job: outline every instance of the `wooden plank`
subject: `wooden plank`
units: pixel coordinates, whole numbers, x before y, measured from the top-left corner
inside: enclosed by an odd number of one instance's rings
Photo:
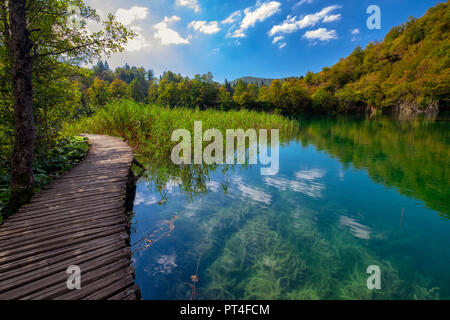
[[[94,194],[88,195],[84,195],[68,196],[56,198],[50,198],[46,200],[42,201],[36,201],[32,204],[27,207],[29,209],[45,207],[51,207],[60,204],[66,204],[69,200],[73,204],[75,203],[79,205],[81,203],[94,202],[103,199],[117,198],[119,194],[119,196],[125,196],[125,188],[121,188],[119,189],[115,188],[111,190],[113,191],[108,191],[98,192]]]
[[[8,245],[0,247],[0,264],[4,256],[5,257],[9,256],[12,252],[16,253],[29,252],[30,254],[34,254],[37,252],[41,252],[46,250],[59,248],[69,243],[82,241],[84,237],[88,238],[91,236],[95,237],[97,234],[97,237],[121,232],[125,230],[125,225],[120,226],[106,227],[100,229],[83,231],[72,233],[65,234],[59,237],[46,240],[41,242],[38,238],[34,243],[22,246]]]
[[[99,181],[96,180],[84,181],[82,186],[78,183],[56,183],[42,190],[40,194],[44,194],[56,192],[63,192],[67,190],[69,192],[74,192],[86,190],[86,188],[93,189],[103,186],[111,182],[123,183],[127,181],[127,178],[119,177],[114,178],[110,178]]]
[[[51,231],[55,229],[61,228],[82,222],[91,223],[104,219],[110,219],[116,217],[123,217],[123,214],[119,214],[120,211],[112,209],[97,211],[95,215],[91,215],[90,213],[78,214],[66,216],[61,216],[61,219],[53,219],[48,221],[47,223],[45,222],[46,218],[40,219],[32,219],[36,224],[28,224],[16,226],[12,225],[11,228],[3,230],[0,234],[0,241],[7,239],[16,238],[21,238],[16,235],[19,233],[24,236],[31,233],[40,232],[42,228],[47,231]]]
[[[84,201],[81,199],[77,201],[68,201],[64,203],[52,204],[35,208],[30,208],[30,214],[41,213],[47,211],[59,211],[65,209],[67,210],[76,208],[80,208],[80,204],[87,208],[88,205],[97,206],[100,204],[107,204],[112,202],[121,201],[123,202],[125,195],[119,195],[115,197],[102,198],[101,200],[95,199],[92,201]]]
[[[108,264],[90,272],[82,272],[81,285],[83,287],[101,278],[105,277],[114,273],[122,269],[129,267],[130,262],[126,257],[110,264]],[[68,293],[72,291],[65,286],[61,286],[59,283],[56,285],[54,285],[24,297],[22,299],[30,300],[39,299],[47,299],[45,300],[54,299]]]
[[[94,208],[84,208],[74,209],[67,211],[54,212],[46,214],[44,213],[24,219],[16,220],[12,223],[5,224],[0,230],[0,240],[2,235],[6,235],[12,232],[19,232],[25,229],[30,230],[36,228],[45,227],[46,222],[49,227],[54,223],[60,221],[63,223],[66,221],[76,219],[101,217],[105,213],[113,212],[120,214],[125,209],[122,203],[114,202],[114,203]]]
[[[124,233],[118,235],[116,234],[110,236],[83,242],[83,243],[64,247],[59,249],[46,252],[28,257],[23,258],[7,263],[0,265],[0,273],[3,273],[13,269],[20,268],[24,266],[33,264],[42,260],[65,254],[68,252],[74,252],[78,250],[82,250],[87,249],[91,250],[94,248],[100,248],[119,241],[123,242],[128,239],[128,235]]]
[[[34,230],[25,234],[21,232],[21,237],[14,237],[7,239],[2,239],[2,246],[9,246],[15,244],[19,246],[22,246],[24,242],[29,242],[38,241],[40,242],[62,236],[75,233],[76,232],[86,231],[96,229],[102,229],[106,227],[110,227],[119,225],[123,225],[125,221],[125,217],[117,215],[116,216],[108,219],[104,219],[99,221],[95,223],[88,223],[82,220],[81,222],[75,224],[71,224],[64,226],[64,227],[60,225],[56,228],[50,229],[44,227],[45,233],[37,232]]]
[[[94,210],[100,208],[104,208],[110,205],[118,205],[124,207],[123,199],[119,198],[117,199],[109,199],[96,203],[86,202],[82,207],[78,204],[71,204],[67,206],[57,206],[49,208],[44,208],[33,210],[28,213],[24,213],[17,216],[13,216],[8,219],[3,225],[7,225],[10,223],[14,224],[16,220],[17,221],[24,221],[40,216],[54,216],[61,213],[72,213],[83,212],[87,210]]]
[[[102,278],[83,287],[82,290],[71,291],[70,293],[61,296],[57,299],[64,299],[62,300],[71,299],[98,299],[105,299],[110,296],[117,292],[111,292],[109,287],[115,283],[119,283],[119,289],[125,289],[134,282],[133,277],[134,270],[130,266],[129,268],[123,269],[118,272],[103,278]],[[96,293],[101,293],[97,296],[96,298]]]
[[[117,182],[112,184],[106,184],[104,183],[99,186],[93,188],[91,187],[82,188],[81,186],[78,186],[78,189],[61,189],[56,192],[41,192],[39,196],[34,199],[34,203],[41,201],[47,201],[47,198],[50,197],[54,199],[71,196],[75,199],[75,196],[80,197],[84,197],[94,193],[101,192],[108,192],[110,193],[115,192],[119,192],[123,191],[124,187],[122,183]]]
[[[99,267],[114,263],[114,262],[129,256],[129,248],[124,248],[119,250],[115,250],[82,263],[80,263],[79,257],[69,262],[58,269],[54,268],[52,271],[53,273],[47,276],[41,277],[35,275],[26,279],[18,279],[21,280],[20,286],[14,286],[12,289],[0,294],[0,300],[19,299],[48,287],[56,285],[63,287],[67,287],[66,282],[67,284],[68,275],[66,272],[68,265],[78,265],[80,268],[82,273],[99,268]],[[27,280],[34,280],[31,282],[25,281]]]
[[[96,246],[80,247],[76,247],[72,250],[63,254],[56,255],[19,267],[13,269],[6,272],[3,272],[0,276],[0,280],[2,281],[19,276],[26,273],[30,273],[38,269],[38,268],[51,266],[59,262],[63,262],[74,258],[83,254],[87,254],[101,249],[110,247],[114,249],[119,248],[126,246],[126,241],[116,240],[103,243]]]
[[[130,249],[123,243],[123,247],[118,247],[115,245],[111,245],[95,250],[77,255],[68,260],[42,267],[37,270],[14,277],[3,280],[0,285],[0,299],[2,298],[2,294],[16,288],[21,287],[27,284],[33,284],[34,286],[39,288],[46,287],[51,284],[55,284],[48,278],[63,272],[66,280],[68,277],[66,273],[67,267],[71,265],[78,265],[82,271],[82,266],[85,266],[86,262],[92,261],[96,261],[100,263],[100,265],[105,265],[111,262],[109,259],[113,259],[115,262],[119,257],[121,258],[129,256]],[[101,257],[101,261],[97,260]]]

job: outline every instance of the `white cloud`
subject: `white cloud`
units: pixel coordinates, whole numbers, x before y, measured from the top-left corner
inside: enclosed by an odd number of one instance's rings
[[[301,6],[306,3],[309,4],[310,4],[315,0],[302,0],[298,2],[294,5],[293,9],[294,8],[296,8]]]
[[[273,2],[264,3],[259,7],[256,10],[252,11],[248,8],[244,10],[245,16],[241,23],[241,30],[245,30],[249,28],[254,26],[257,21],[261,22],[276,13],[280,10],[281,3],[275,1],[271,1]]]
[[[278,49],[281,49],[285,47],[287,45],[286,42],[282,41],[284,40],[284,36],[278,36],[273,39],[272,43],[275,44],[279,43],[278,47],[280,48]]]
[[[142,28],[137,26],[132,26],[131,28],[132,30],[136,35],[133,39],[129,40],[125,46],[125,50],[129,52],[132,52],[139,51],[142,49],[150,46],[150,44],[142,35]]]
[[[352,30],[351,33],[353,35],[351,41],[357,41],[359,37],[360,31],[358,28],[356,28]]]
[[[274,44],[284,39],[284,36],[278,36],[274,38],[272,42]]]
[[[125,50],[129,52],[134,52],[150,46],[149,42],[146,40],[142,34],[142,28],[132,24],[137,20],[141,20],[145,19],[148,15],[148,8],[144,7],[134,6],[128,9],[119,8],[115,14],[117,21],[125,25],[131,29],[136,35],[133,39],[129,40],[125,46]]]
[[[236,30],[233,32],[228,32],[226,36],[228,38],[242,38],[246,37],[245,33],[240,30]]]
[[[266,205],[270,205],[272,201],[271,195],[260,188],[250,186],[244,183],[241,176],[237,176],[232,178],[233,185],[233,189],[230,190],[230,194],[232,197],[236,197],[247,200],[251,200],[256,202],[263,206]]]
[[[306,170],[295,172],[295,176],[297,179],[304,180],[313,180],[320,179],[324,177],[326,173],[324,170],[318,169],[313,169],[309,170]]]
[[[309,181],[293,180],[276,176],[277,177],[270,177],[266,176],[264,179],[265,184],[271,187],[274,187],[282,191],[291,191],[304,194],[310,197],[315,198],[322,198],[322,192],[325,188],[325,185],[319,182],[315,181]]]
[[[154,34],[154,38],[161,40],[162,45],[172,45],[189,44],[189,40],[181,37],[179,33],[168,26],[169,23],[178,21],[181,19],[177,16],[173,16],[169,18],[165,17],[163,21],[155,25],[156,33]]]
[[[181,19],[181,18],[175,15],[169,18],[167,17],[164,17],[164,22],[168,23],[180,21]]]
[[[306,32],[303,37],[309,40],[313,40],[328,41],[333,39],[337,39],[337,35],[336,30],[328,30],[325,28],[318,28],[318,29]]]
[[[341,15],[329,15],[329,13],[335,10],[340,8],[341,6],[337,5],[333,5],[327,7],[316,13],[307,15],[300,19],[297,19],[297,17],[288,16],[286,20],[282,24],[273,26],[269,33],[270,37],[280,33],[292,33],[298,30],[303,28],[312,27],[321,22],[328,22],[335,21],[341,17]]]
[[[371,228],[365,225],[358,223],[355,219],[347,217],[348,216],[340,216],[339,220],[341,228],[342,227],[349,227],[349,231],[356,237],[358,238],[367,240],[370,239],[371,232]]]
[[[117,21],[125,25],[130,25],[136,20],[140,20],[145,19],[148,15],[148,8],[144,7],[134,6],[129,9],[125,9],[121,8],[118,9],[115,14]]]
[[[214,192],[218,192],[220,189],[221,184],[219,182],[213,181],[207,181],[205,184],[208,190],[209,191]]]
[[[241,11],[239,10],[233,13],[226,19],[222,21],[222,24],[231,24],[237,21],[237,18],[241,16]]]
[[[341,16],[341,14],[335,14],[337,15],[332,15],[326,16],[323,20],[324,23],[337,21],[340,20]]]
[[[185,6],[192,9],[196,12],[200,12],[201,10],[201,9],[198,3],[198,0],[176,0],[176,5],[181,6]]]
[[[270,2],[266,2],[259,5],[256,9],[252,11],[251,8],[246,8],[244,11],[244,17],[241,22],[239,29],[235,30],[234,32],[227,35],[228,37],[237,38],[245,37],[245,31],[251,27],[253,27],[258,22],[262,22],[276,13],[280,11],[281,3],[276,1],[272,1]]]
[[[137,192],[135,198],[134,205],[140,205],[141,203],[147,206],[149,206],[157,203],[158,201],[158,199],[154,196],[150,195],[148,196],[144,194]]]
[[[218,21],[205,22],[207,21],[191,21],[193,22],[189,23],[188,27],[193,28],[193,29],[205,34],[213,34],[218,32],[222,29],[218,26]]]

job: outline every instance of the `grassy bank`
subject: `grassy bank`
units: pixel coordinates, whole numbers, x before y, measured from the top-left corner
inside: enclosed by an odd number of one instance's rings
[[[170,159],[171,149],[178,143],[171,141],[172,132],[177,129],[188,129],[193,135],[194,129],[194,121],[202,121],[203,130],[214,128],[219,130],[225,135],[226,129],[280,129],[280,137],[283,141],[283,137],[296,128],[296,122],[288,120],[283,116],[246,110],[236,111],[201,110],[186,108],[170,108],[153,105],[153,106],[126,99],[112,102],[108,104],[91,117],[84,118],[77,122],[66,125],[63,130],[64,135],[75,135],[83,132],[109,135],[123,138],[139,153],[152,160],[165,160]]]

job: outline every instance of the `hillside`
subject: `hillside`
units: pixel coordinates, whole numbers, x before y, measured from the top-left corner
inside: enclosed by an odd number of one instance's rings
[[[268,79],[248,77],[240,78],[246,83],[254,83],[261,85],[262,80],[267,88],[262,87],[255,102],[268,102],[284,113],[291,114],[309,110],[324,112],[338,112],[393,109],[415,112],[445,110],[449,110],[450,84],[450,41],[449,37],[450,23],[449,1],[429,9],[425,15],[418,19],[410,17],[405,23],[390,30],[382,43],[371,43],[364,49],[358,47],[347,57],[342,59],[332,67],[324,67],[320,73],[308,72],[304,78],[288,79]],[[302,104],[288,103],[300,100]],[[231,83],[236,86],[238,79]]]
[[[317,74],[309,73],[305,76],[305,82],[313,92],[313,96],[333,94],[329,102],[339,110],[345,110],[363,106],[379,109],[394,107],[399,109],[418,110],[448,109],[450,93],[450,41],[449,37],[450,23],[450,16],[449,3],[445,2],[429,9],[423,18],[416,19],[411,17],[406,23],[392,29],[381,43],[371,43],[363,50],[357,47],[353,53],[330,68],[325,68]]]

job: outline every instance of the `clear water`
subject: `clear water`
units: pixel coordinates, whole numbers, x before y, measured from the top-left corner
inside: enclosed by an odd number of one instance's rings
[[[280,150],[280,172],[275,176],[261,176],[258,166],[205,168],[177,176],[165,167],[154,167],[138,181],[134,210],[132,241],[137,283],[146,299],[450,299],[450,215],[449,170],[450,122],[445,119],[394,119],[379,117],[374,119],[326,118],[302,120],[300,132],[284,143]],[[379,265],[381,272],[381,290],[369,290],[366,283],[369,275],[366,270],[369,265]]]

